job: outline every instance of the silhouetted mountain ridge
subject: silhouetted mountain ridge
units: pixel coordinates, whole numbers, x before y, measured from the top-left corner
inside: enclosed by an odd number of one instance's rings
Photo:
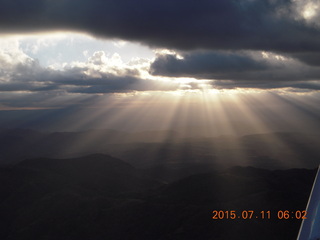
[[[67,132],[43,133],[31,130],[13,129],[0,132],[0,158],[2,164],[13,164],[28,158],[37,158],[41,157],[54,158],[69,158],[98,153],[109,154],[117,157],[135,166],[149,168],[155,165],[170,165],[179,163],[190,164],[194,163],[201,164],[213,164],[217,166],[230,167],[235,165],[250,166],[272,169],[299,168],[313,168],[319,165],[320,151],[318,147],[320,143],[320,136],[316,134],[310,134],[294,132],[282,132],[247,135],[242,137],[228,136],[208,138],[182,138],[180,133],[169,131],[154,131],[130,133],[112,130],[92,130],[84,132]]]
[[[104,154],[92,154],[80,158],[62,159],[51,159],[47,158],[31,159],[23,161],[15,166],[18,168],[24,168],[43,173],[44,174],[57,174],[77,184],[85,184],[89,188],[96,188],[103,192],[112,193],[127,192],[132,191],[134,192],[146,189],[153,186],[157,186],[159,183],[144,176],[136,169],[129,164],[120,160]]]
[[[293,202],[304,208],[305,201],[311,189],[311,184],[316,174],[316,170],[297,169],[281,170],[273,171],[251,167],[235,167],[225,170],[196,174],[179,180],[167,186],[162,196],[167,196],[164,198],[180,202],[187,202],[191,204],[213,204],[211,203],[224,204],[245,198],[249,198],[252,195],[259,196],[274,201],[269,207],[276,203],[276,199],[281,199],[278,204],[283,204],[289,207]],[[250,202],[246,202],[247,207],[259,207],[260,203],[257,198]],[[306,189],[306,184],[309,187]]]
[[[216,170],[192,175],[168,184],[162,184],[151,178],[153,174],[147,174],[147,169],[142,171],[116,158],[101,154],[94,154],[78,158],[66,159],[54,159],[42,158],[25,160],[14,166],[0,168],[0,222],[0,237],[4,240],[17,240],[42,239],[59,240],[63,239],[74,240],[129,239],[204,239],[295,239],[301,220],[276,220],[275,215],[277,210],[284,209],[301,210],[305,208],[316,170],[296,169],[271,171],[252,167],[235,167],[223,170]],[[212,210],[235,210],[239,212],[243,210],[272,211],[273,217],[267,220],[212,220]]]

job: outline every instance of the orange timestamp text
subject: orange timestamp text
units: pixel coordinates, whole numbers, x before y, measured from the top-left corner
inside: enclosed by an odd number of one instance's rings
[[[225,211],[221,210],[213,210],[212,213],[212,219],[216,220],[229,219],[233,220],[240,219],[269,219],[273,218],[274,219],[282,219],[286,220],[291,219],[307,219],[307,211],[303,210],[289,211],[291,210],[280,210],[273,212],[269,210],[267,211],[241,210],[243,211],[229,210]]]

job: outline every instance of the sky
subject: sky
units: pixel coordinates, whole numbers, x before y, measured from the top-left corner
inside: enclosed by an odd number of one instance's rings
[[[142,0],[76,0],[0,0],[0,111],[3,116],[0,121],[5,126],[13,122],[21,123],[21,111],[43,116],[43,111],[53,110],[70,114],[77,112],[65,127],[71,129],[102,127],[122,127],[126,121],[131,123],[128,128],[170,128],[170,124],[183,121],[185,125],[210,125],[213,121],[220,122],[244,121],[248,124],[255,123],[255,127],[261,131],[268,131],[268,119],[279,119],[300,129],[316,126],[319,120],[320,74],[320,0],[244,0],[240,1],[226,0],[158,0],[154,1]],[[61,123],[69,117],[64,116],[54,120]],[[41,120],[52,118],[52,113]]]

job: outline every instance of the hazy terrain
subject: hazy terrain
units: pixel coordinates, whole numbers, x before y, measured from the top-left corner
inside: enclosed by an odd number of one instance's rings
[[[1,156],[0,185],[1,239],[8,240],[46,239],[50,240],[109,239],[277,239],[295,239],[301,223],[300,219],[293,218],[286,220],[277,218],[277,210],[301,211],[305,209],[320,158],[319,135],[295,132],[283,132],[237,136],[227,135],[209,138],[201,136],[186,137],[175,131],[157,131],[129,132],[110,130],[93,130],[81,132],[43,132],[27,129],[1,129],[0,134],[0,152]],[[256,215],[262,211],[271,211],[271,219],[233,219],[212,220],[213,210],[234,211],[254,210]]]
[[[316,171],[299,169],[271,171],[248,167],[235,167],[218,171],[209,170],[205,173],[192,175],[172,182],[168,178],[166,182],[157,180],[147,171],[142,171],[118,159],[105,155],[96,154],[80,158],[63,160],[42,158],[23,161],[13,167],[1,167],[1,198],[0,202],[1,222],[1,240],[18,239],[128,239],[289,239],[296,239],[301,221],[296,219],[281,220],[277,219],[277,211],[285,209],[295,211],[304,209]],[[256,214],[262,211],[271,211],[271,219],[234,219],[212,220],[212,210],[254,210]]]
[[[280,132],[239,136],[225,135],[214,137],[195,136],[191,134],[187,137],[177,131],[156,131],[128,132],[112,130],[90,130],[82,132],[43,132],[26,129],[2,129],[0,133],[0,163],[5,164],[17,163],[28,158],[43,157],[63,158],[83,156],[87,154],[100,153],[108,154],[119,158],[135,166],[145,168],[157,165],[201,164],[212,165],[216,167],[229,167],[237,165],[261,167],[271,169],[300,168],[313,168],[318,166],[320,154],[320,135],[316,133],[290,132]]]

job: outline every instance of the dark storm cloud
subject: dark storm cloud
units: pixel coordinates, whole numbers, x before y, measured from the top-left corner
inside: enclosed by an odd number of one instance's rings
[[[299,60],[309,65],[314,66],[320,66],[320,53],[310,52],[302,52],[298,53],[294,53],[290,55],[290,56]]]
[[[304,19],[298,17],[294,6],[295,2],[288,0],[244,0],[240,1],[226,0],[158,0],[154,1],[146,0],[84,0],[80,1],[68,0],[61,1],[45,0],[0,0],[0,31],[4,32],[37,31],[63,29],[87,32],[104,37],[113,37],[142,42],[150,45],[178,49],[257,49],[286,52],[320,51],[320,30],[315,24],[308,24]]]
[[[288,88],[292,88],[291,92],[292,91],[299,91],[304,90],[308,91],[313,90],[320,90],[320,83],[315,81],[305,82],[300,82],[284,81],[280,82],[274,81],[239,81],[227,80],[223,80],[221,81],[216,81],[212,82],[212,86],[215,88],[220,89],[227,89],[242,88],[246,88],[267,89],[273,89]]]
[[[180,59],[175,55],[159,55],[150,67],[150,72],[155,75],[178,77],[193,77],[199,79],[210,79],[222,81],[213,81],[213,85],[227,88],[240,87],[253,87],[268,88],[292,86],[299,88],[318,89],[314,81],[319,81],[320,71],[320,28],[318,12],[308,20],[302,16],[305,0],[204,0],[200,1],[190,0],[104,0],[60,0],[0,0],[0,33],[66,30],[86,32],[100,37],[125,39],[131,41],[137,41],[155,47],[171,48],[183,54],[184,59]],[[73,68],[57,71],[42,68],[32,59],[28,64],[17,65],[14,73],[10,73],[10,81],[0,81],[0,91],[61,91],[85,93],[100,93],[154,90],[177,90],[176,84],[161,86],[160,82],[143,79],[137,74],[121,72],[112,74],[98,73],[97,77],[88,77],[85,68]],[[251,54],[264,51],[289,57],[290,61],[273,61]]]
[[[59,85],[62,89],[64,85],[65,86],[69,86],[70,88],[67,92],[78,93],[86,93],[90,94],[99,93],[122,93],[136,91],[145,91],[168,90],[166,91],[175,90],[178,88],[178,84],[171,84],[164,86],[159,81],[151,80],[147,80],[131,76],[118,76],[111,74],[101,74],[101,76],[95,78],[84,76],[80,78],[76,78],[72,77],[67,78],[62,75],[55,79],[55,83]]]
[[[151,65],[150,68],[150,72],[155,75],[164,75],[168,76],[181,77],[185,76],[199,78],[216,78],[223,75],[227,78],[242,72],[267,70],[270,67],[267,61],[262,59],[258,60],[255,59],[249,55],[244,53],[207,52],[201,52],[199,53],[187,54],[183,55],[183,59],[179,59],[178,55],[169,54],[163,55],[159,55]]]
[[[191,77],[199,79],[230,80],[243,81],[237,85],[245,85],[248,80],[252,86],[256,85],[259,86],[267,80],[272,85],[279,85],[281,88],[281,82],[310,81],[319,80],[320,76],[320,68],[315,66],[308,66],[298,61],[273,54],[266,53],[263,58],[263,53],[257,52],[226,52],[222,51],[218,52],[195,52],[183,55],[182,58],[172,54],[160,55],[155,59],[150,68],[150,73],[156,75],[178,77]]]

